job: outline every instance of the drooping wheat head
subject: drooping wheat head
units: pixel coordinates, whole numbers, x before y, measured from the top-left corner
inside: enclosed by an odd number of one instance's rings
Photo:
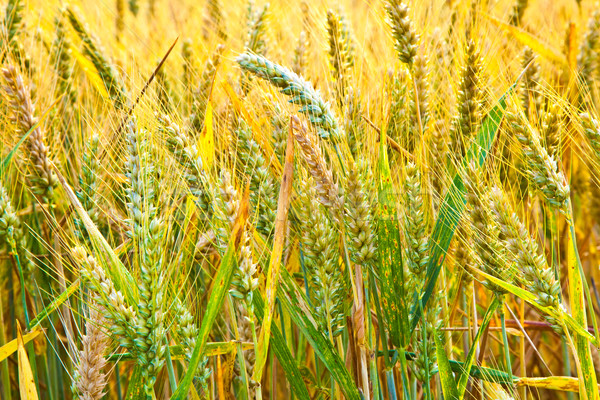
[[[339,140],[342,134],[337,119],[331,110],[328,103],[324,102],[318,91],[313,88],[311,84],[293,72],[284,67],[278,65],[259,55],[246,53],[239,56],[236,60],[242,68],[269,82],[280,89],[282,93],[290,97],[290,103],[301,106],[299,111],[305,114],[311,123],[318,131],[320,137],[326,139]]]

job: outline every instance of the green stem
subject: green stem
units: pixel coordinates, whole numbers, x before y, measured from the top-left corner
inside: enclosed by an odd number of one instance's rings
[[[397,400],[397,396],[396,391],[395,382],[392,369],[388,369],[385,373],[386,375],[386,379],[388,387],[389,399],[392,400]]]
[[[165,339],[167,343],[165,354],[166,356],[166,364],[168,375],[169,382],[171,389],[172,394],[176,389],[177,387],[177,382],[176,380],[172,362],[168,339]]]
[[[3,390],[3,394],[2,398],[8,400],[12,399],[11,398],[10,373],[9,374],[8,360],[4,360],[1,364],[1,368],[0,372],[1,376],[1,381]],[[0,348],[6,343],[6,339],[4,319],[3,312],[3,305],[2,296],[0,296]]]
[[[24,314],[26,325],[26,330],[29,331],[30,325],[30,321],[28,313],[27,305],[26,300],[26,292],[23,272],[17,251],[15,242],[12,233],[12,229],[8,228],[10,229],[7,240],[11,248],[11,252],[13,253],[19,274],[19,277],[21,289],[21,297]]]
[[[501,295],[500,300],[499,312],[501,321],[502,331],[502,336],[504,348],[504,352],[507,371],[508,375],[512,375],[512,366],[510,356],[510,352],[506,330],[505,317],[504,306],[504,302],[503,295]]]
[[[410,399],[409,386],[408,372],[408,368],[406,360],[406,351],[404,347],[399,348],[400,368],[404,394],[404,399]]]

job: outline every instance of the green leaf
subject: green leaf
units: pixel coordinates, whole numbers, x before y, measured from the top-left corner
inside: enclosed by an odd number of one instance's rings
[[[421,317],[421,312],[426,309],[427,303],[433,292],[441,269],[465,205],[465,189],[461,174],[457,173],[440,209],[439,214],[432,234],[429,240],[429,261],[426,272],[426,280],[420,295],[415,295],[411,311],[412,318],[411,323],[411,333],[415,329]],[[483,164],[491,147],[503,117],[506,106],[507,98],[514,89],[517,83],[514,83],[500,99],[497,105],[488,113],[479,130],[475,141],[470,147],[463,161],[463,166],[474,160],[478,160],[479,166]],[[420,300],[421,305],[417,304]]]
[[[406,347],[409,340],[407,298],[404,285],[404,273],[400,232],[396,201],[387,154],[385,133],[382,128],[381,133],[379,156],[378,227],[378,236],[379,274],[381,294],[381,301],[383,313],[388,326],[390,338],[396,347]]]
[[[569,286],[569,301],[573,316],[578,325],[587,327],[586,309],[584,289],[589,301],[591,301],[585,275],[581,263],[577,247],[575,229],[572,220],[572,212],[570,212],[571,216],[570,221],[570,237],[568,251],[568,261],[567,266]],[[599,398],[597,380],[589,342],[586,340],[585,336],[577,335],[575,341],[579,361],[581,368],[581,377],[580,382],[585,390],[589,400],[595,400]],[[597,326],[593,309],[591,313],[593,320],[594,330],[597,335]]]
[[[519,378],[509,374],[504,371],[499,370],[485,367],[481,367],[476,365],[472,365],[469,374],[472,377],[482,380],[495,383],[502,384],[511,384],[515,382]],[[465,371],[464,363],[457,361],[453,360],[449,360],[450,366],[454,373],[461,373]]]
[[[290,384],[291,390],[295,397],[304,400],[310,400],[310,395],[294,358],[290,352],[283,336],[279,329],[276,325],[271,325],[271,348],[277,358],[283,369],[287,379]],[[264,313],[264,301],[258,292],[254,297],[255,314],[261,323]]]
[[[236,266],[236,255],[242,236],[248,213],[248,201],[249,191],[246,190],[230,239],[227,251],[221,262],[219,269],[214,279],[208,303],[196,341],[196,345],[193,352],[187,368],[187,371],[176,390],[171,397],[172,400],[186,400],[199,364],[205,350],[210,332],[229,290]]]
[[[282,277],[281,288],[279,298],[283,306],[287,311],[293,321],[307,339],[316,354],[324,364],[340,387],[346,399],[351,400],[361,400],[361,397],[347,369],[329,340],[317,329],[310,310],[303,295],[297,291],[296,286],[288,272],[282,269],[281,279]]]
[[[30,322],[30,330],[36,327],[67,300],[79,287],[79,280],[77,280],[68,287],[66,291],[62,293],[57,297],[41,311],[37,314],[35,318]]]
[[[454,400],[458,398],[457,386],[450,363],[447,357],[446,350],[443,345],[437,331],[434,326],[433,335],[435,340],[437,363],[438,361],[438,367],[443,394],[445,399]]]
[[[130,378],[126,395],[124,400],[147,400],[147,396],[144,389],[145,381],[143,377],[142,370],[141,366],[135,365],[134,369]]]
[[[463,366],[463,369],[459,378],[458,385],[458,399],[462,400],[464,396],[471,369],[475,359],[475,351],[483,333],[484,333],[491,320],[493,314],[500,304],[498,299],[495,295],[484,316],[475,338],[472,344],[466,360]]]
[[[586,327],[580,324],[571,316],[561,309],[557,310],[549,307],[541,306],[537,301],[537,296],[526,290],[499,279],[480,270],[474,270],[479,274],[486,279],[510,293],[520,298],[544,313],[565,324],[565,326],[577,333],[579,335],[583,337],[595,346],[600,347],[600,344],[593,335],[588,332]]]

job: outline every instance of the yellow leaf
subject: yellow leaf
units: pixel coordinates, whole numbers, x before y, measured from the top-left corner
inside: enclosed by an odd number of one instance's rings
[[[487,18],[495,25],[499,27],[506,32],[510,34],[521,43],[531,48],[534,52],[547,59],[553,61],[563,64],[567,64],[567,60],[565,56],[526,31],[522,29],[504,22],[494,17],[487,14],[482,14]]]
[[[281,259],[286,234],[285,232],[292,189],[293,171],[294,137],[291,124],[288,136],[284,169],[281,184],[276,217],[275,222],[275,230],[271,255],[266,280],[266,290],[265,297],[266,301],[265,316],[257,345],[255,365],[252,379],[258,382],[261,381],[262,374],[266,361],[268,352],[271,324],[274,313],[277,288],[280,273]]]
[[[38,398],[36,387],[33,375],[26,351],[24,346],[24,342],[19,322],[17,321],[17,336],[18,358],[18,372],[20,396],[21,400],[37,400]]]
[[[211,101],[209,100],[207,104],[205,115],[204,125],[202,131],[200,135],[200,150],[204,167],[207,170],[211,168],[214,162],[215,154],[214,138],[213,117],[213,110]]]
[[[575,377],[559,376],[554,376],[550,377],[535,378],[527,377],[521,377],[516,380],[516,386],[524,386],[563,391],[579,392],[580,388],[579,379]],[[600,391],[600,384],[599,389]]]
[[[18,339],[15,339],[0,347],[0,362],[4,360],[12,354],[18,349]],[[28,333],[22,337],[24,345],[35,338],[44,331],[40,328],[38,328]]]
[[[86,75],[89,80],[96,89],[101,95],[105,99],[109,99],[109,95],[106,89],[102,80],[92,62],[87,58],[73,46],[71,46],[72,55],[76,60]]]

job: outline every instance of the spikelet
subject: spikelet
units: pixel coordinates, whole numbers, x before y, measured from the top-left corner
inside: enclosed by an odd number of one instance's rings
[[[413,336],[414,345],[417,354],[411,369],[417,380],[424,385],[428,385],[430,380],[432,379],[437,369],[437,360],[435,343],[433,335],[441,330],[444,322],[443,318],[440,318],[441,308],[438,302],[431,301],[427,306],[423,317],[419,323],[420,331]]]
[[[354,88],[349,87],[347,91],[348,93],[344,102],[345,111],[344,114],[344,130],[347,134],[348,145],[352,155],[356,157],[359,151],[359,146],[364,136],[365,130],[365,124],[362,116],[363,112],[362,105],[360,101],[360,93],[355,92]]]
[[[317,198],[320,203],[329,209],[334,220],[337,222],[341,221],[340,217],[340,213],[342,209],[342,204],[338,186],[334,181],[332,171],[328,169],[320,147],[317,141],[318,139],[308,131],[306,127],[297,117],[293,116],[292,121],[294,136],[299,146],[309,171],[316,183],[316,188]]]
[[[269,14],[269,4],[267,3],[262,10],[256,13],[251,20],[245,46],[245,50],[256,54],[265,55],[267,48],[266,36],[267,32],[267,25]]]
[[[55,91],[57,96],[64,95],[63,106],[63,112],[76,103],[77,97],[77,93],[73,86],[73,62],[71,52],[71,42],[66,33],[66,28],[64,24],[64,10],[61,10],[58,16],[56,16],[54,22],[56,35],[53,42],[52,47],[51,59],[58,78],[57,86]],[[69,121],[63,117],[62,130],[67,127]]]
[[[78,358],[74,373],[72,390],[74,398],[82,400],[100,400],[104,395],[104,389],[107,383],[107,377],[103,370],[107,363],[104,357],[105,352],[108,348],[108,338],[103,328],[105,322],[100,310],[92,309],[96,305],[91,305],[88,319],[86,322],[86,333],[82,339],[83,349],[79,351]]]
[[[139,11],[139,4],[138,0],[128,0],[128,6],[131,13],[136,17]]]
[[[173,309],[175,316],[175,329],[181,341],[182,345],[185,350],[184,355],[187,362],[189,363],[196,345],[196,341],[198,334],[198,328],[193,316],[188,309],[179,299],[175,299]],[[204,357],[199,364],[195,376],[195,382],[198,382],[204,394],[208,393],[208,387],[207,382],[211,372],[207,365],[208,363],[208,357]]]
[[[193,106],[192,99],[194,80],[194,76],[196,75],[196,70],[195,66],[194,59],[192,40],[189,38],[184,38],[182,45],[182,59],[183,69],[182,82],[183,86],[184,94],[185,105],[189,106],[191,111]],[[200,118],[199,121],[203,121]]]
[[[94,133],[90,138],[82,157],[81,174],[79,178],[79,183],[80,187],[76,194],[83,208],[96,226],[98,225],[98,216],[99,212],[97,204],[98,202],[98,184],[97,179],[100,167],[97,158],[99,140],[99,136]],[[75,224],[79,238],[86,237],[83,223],[76,217]]]
[[[408,139],[408,149],[411,153],[415,146],[415,142],[420,142],[421,133],[425,133],[429,118],[429,88],[428,75],[429,75],[427,58],[424,54],[418,53],[414,58],[414,62],[412,72],[414,83],[411,88],[412,92],[410,103],[411,113],[410,113],[412,132]]]
[[[507,124],[522,145],[525,158],[527,162],[529,175],[536,189],[542,193],[550,205],[556,208],[567,217],[569,215],[567,207],[569,197],[570,189],[562,173],[553,157],[549,156],[546,150],[541,144],[537,132],[534,131],[531,126],[524,122],[522,118],[512,113],[508,112],[506,115]]]
[[[598,67],[597,59],[598,55],[598,48],[600,36],[600,10],[596,10],[592,14],[589,19],[587,31],[580,47],[579,53],[577,57],[577,62],[580,74],[586,83],[590,85],[595,77]]]
[[[161,110],[167,112],[172,109],[172,98],[174,97],[172,88],[166,73],[166,68],[160,68],[156,74],[156,83],[158,94],[158,101],[160,105]],[[157,60],[157,66],[160,62],[160,60]]]
[[[22,63],[27,71],[30,71],[31,67],[31,62],[25,53],[23,45],[19,39],[24,30],[23,17],[24,5],[22,0],[9,0],[6,5],[5,16],[2,29],[2,41],[5,45],[7,51],[2,54],[1,58],[3,62],[9,54],[14,57],[15,61]]]
[[[548,104],[548,110],[544,113],[542,122],[541,131],[542,136],[545,140],[546,146],[551,157],[558,159],[560,155],[559,151],[561,146],[562,117],[559,105],[555,102]]]
[[[34,293],[35,267],[33,257],[28,248],[22,226],[22,221],[13,208],[8,194],[4,186],[0,185],[0,241],[7,244],[9,254],[18,257],[19,262],[25,278],[25,283],[30,293]]]
[[[58,185],[58,181],[54,172],[51,166],[47,148],[45,142],[45,136],[41,126],[37,126],[30,134],[27,141],[27,158],[33,172],[28,175],[28,179],[30,183],[33,193],[41,197],[46,203],[53,203],[55,194],[54,191]],[[35,109],[31,99],[29,89],[25,84],[22,77],[14,66],[9,64],[2,71],[4,83],[3,89],[7,97],[8,102],[12,112],[11,118],[14,122],[16,126],[16,133],[20,137],[32,129],[38,121],[35,115]]]
[[[301,31],[298,38],[297,44],[294,50],[294,54],[292,62],[292,69],[296,74],[301,75],[306,73],[306,67],[307,63],[308,53],[309,44],[307,39],[307,35],[305,31]]]
[[[580,115],[581,123],[583,127],[584,133],[589,141],[597,161],[600,162],[600,124],[597,119],[593,118],[589,113],[581,113]]]
[[[253,15],[250,6],[249,15],[248,32],[245,47],[245,52],[266,56],[267,46],[266,40],[267,28],[267,24],[269,4],[267,3],[262,10]],[[240,84],[243,95],[247,94],[250,89],[250,83],[252,76],[247,71],[242,71]]]
[[[117,71],[106,55],[97,38],[91,35],[87,26],[83,23],[79,14],[75,9],[68,7],[66,11],[69,20],[73,28],[82,40],[84,47],[84,53],[91,61],[96,69],[117,109],[124,108],[130,104],[129,97],[127,91],[121,82]]]
[[[500,231],[497,223],[494,219],[489,208],[489,193],[482,185],[477,163],[473,161],[466,166],[463,176],[466,192],[466,200],[467,208],[473,228],[473,242],[478,263],[476,265],[488,274],[493,276],[506,282],[511,282],[512,279],[511,272],[505,260],[506,247],[499,239]],[[486,280],[483,284],[496,294],[501,295],[505,293],[504,289]]]
[[[215,244],[220,254],[224,255],[227,250],[227,246],[229,242],[229,237],[239,208],[240,202],[238,191],[233,185],[230,173],[226,169],[222,169],[220,176],[220,184],[214,196],[214,207],[213,224],[216,237]]]
[[[363,266],[370,266],[377,260],[376,247],[375,223],[371,212],[372,206],[368,198],[366,189],[361,176],[357,165],[353,163],[345,180],[344,191],[345,195],[344,210],[344,219],[347,229],[349,253],[352,260],[357,264]]]
[[[327,27],[329,42],[329,55],[336,86],[336,92],[339,103],[341,104],[347,94],[347,90],[350,70],[354,64],[354,47],[349,28],[345,19],[341,14],[337,13],[332,10],[328,10],[327,15]]]
[[[528,5],[528,0],[516,0],[515,4],[512,9],[511,12],[509,20],[510,24],[517,26],[521,24],[523,16]]]
[[[429,259],[428,254],[428,238],[426,232],[425,218],[423,208],[423,199],[421,193],[421,176],[418,168],[413,162],[409,162],[406,168],[406,176],[404,186],[404,231],[406,243],[405,256],[406,264],[409,272],[415,278],[417,282],[422,282],[424,272]],[[416,289],[421,290],[418,286]]]
[[[242,164],[241,177],[250,177],[250,201],[254,209],[254,213],[257,215],[256,226],[257,231],[268,237],[273,230],[277,209],[277,195],[279,191],[278,185],[273,178],[269,170],[268,165],[262,154],[262,150],[258,144],[254,139],[251,129],[241,118],[236,133],[238,137],[237,155]]]
[[[190,117],[190,126],[194,134],[200,133],[203,129],[206,109],[216,75],[217,69],[221,61],[221,57],[224,50],[224,45],[218,45],[210,57],[206,61],[200,81],[193,94],[193,99]]]
[[[86,250],[82,247],[74,247],[71,252],[74,260],[79,268],[79,271],[95,302],[101,306],[104,311],[104,317],[110,325],[110,333],[114,335],[119,341],[120,345],[132,351],[135,351],[133,344],[136,337],[135,324],[137,318],[135,312],[132,307],[126,305],[125,299],[122,293],[116,289],[110,277],[107,276],[102,267],[98,265],[96,259],[92,256],[87,254]]]
[[[267,95],[268,99],[270,97],[267,111],[270,116],[270,121],[272,129],[272,142],[275,154],[278,160],[283,164],[285,153],[289,129],[289,125],[288,123],[289,117],[282,111],[280,106],[271,99],[273,98]]]
[[[120,42],[123,30],[124,30],[125,24],[124,20],[125,16],[125,3],[124,5],[125,0],[116,0],[116,6],[115,29],[116,27],[115,34],[115,39]]]
[[[405,69],[401,69],[397,73],[393,74],[393,78],[390,79],[391,83],[390,98],[391,96],[390,113],[390,117],[388,125],[389,135],[396,141],[409,147],[407,144],[408,140],[405,135],[409,121],[408,107],[405,106],[409,103],[407,87],[408,89],[410,87],[409,76]]]
[[[474,278],[473,271],[475,267],[474,260],[472,237],[472,231],[468,225],[470,224],[470,215],[464,215],[459,224],[456,231],[457,242],[455,243],[454,252],[454,258],[455,264],[459,266],[462,271],[461,279],[465,283],[462,285],[466,288],[471,284]],[[465,289],[465,293],[469,290]]]
[[[22,0],[9,0],[6,5],[5,16],[3,24],[3,31],[6,35],[5,41],[11,46],[13,51],[18,44],[16,39],[22,28],[23,14],[24,5]]]
[[[480,86],[479,77],[482,68],[481,59],[474,40],[469,40],[466,47],[465,56],[465,63],[462,69],[461,78],[457,98],[458,110],[452,125],[451,132],[452,149],[461,157],[465,156],[466,151],[477,131],[481,118],[481,108],[482,96]]]
[[[225,26],[224,26],[226,18],[223,14],[222,8],[219,0],[207,0],[206,12],[203,27],[203,36],[205,40],[208,39],[210,31],[214,32],[223,40],[227,40],[227,30]]]
[[[542,97],[541,99],[539,90],[540,68],[538,64],[535,60],[535,53],[528,47],[523,51],[521,67],[524,68],[528,67],[520,82],[520,88],[522,103],[525,114],[530,119],[533,112],[534,116],[540,110]]]
[[[184,132],[177,123],[171,120],[169,116],[165,114],[156,116],[159,122],[159,133],[166,138],[168,150],[173,154],[176,159],[183,168],[183,177],[187,183],[189,192],[194,196],[196,204],[203,212],[202,217],[210,219],[210,214],[211,210],[209,206],[210,201],[209,197],[209,182],[203,167],[203,163],[197,143]]]
[[[298,211],[302,227],[301,245],[305,263],[310,275],[311,287],[314,294],[314,300],[313,305],[318,328],[333,339],[330,335],[337,336],[342,332],[345,319],[344,306],[344,283],[339,262],[338,232],[327,217],[324,208],[313,201],[317,194],[313,180],[308,178],[301,194],[301,207]]]
[[[537,296],[537,302],[544,307],[549,307],[557,310],[562,307],[560,300],[560,284],[557,280],[553,270],[548,266],[544,257],[539,251],[537,244],[517,215],[510,210],[504,194],[500,188],[494,186],[490,192],[489,207],[500,228],[501,237],[507,244],[509,254],[523,275],[524,282],[530,292]],[[554,319],[547,314],[546,318],[557,331],[561,332],[560,327]]]
[[[129,155],[127,163],[128,175],[130,185],[128,189],[130,217],[132,221],[132,237],[137,249],[137,264],[140,270],[139,293],[139,301],[137,305],[136,338],[134,342],[138,352],[138,364],[142,367],[145,380],[145,390],[148,395],[152,393],[156,375],[164,362],[165,343],[164,312],[164,299],[166,287],[163,265],[164,252],[162,248],[166,230],[165,221],[156,211],[157,193],[155,167],[151,161],[145,131],[137,130],[135,118],[130,118],[127,127],[127,136]]]
[[[297,105],[301,106],[300,112],[305,114],[311,123],[318,131],[320,138],[339,140],[341,134],[338,122],[336,118],[330,109],[329,104],[323,101],[318,91],[313,88],[312,85],[293,72],[284,67],[273,63],[267,59],[259,55],[246,53],[239,56],[236,60],[243,69],[252,73],[259,77],[268,81],[276,87],[280,88],[282,93],[291,97],[290,102]]]
[[[432,125],[428,139],[429,141],[430,154],[429,169],[430,170],[429,181],[433,190],[432,192],[434,207],[437,210],[441,198],[444,196],[447,185],[447,178],[445,173],[448,156],[448,134],[444,119],[440,117],[436,119]]]
[[[418,44],[418,36],[415,31],[409,16],[409,7],[400,0],[388,0],[386,3],[386,9],[388,17],[388,21],[391,27],[395,43],[396,52],[400,61],[412,67],[417,52]]]

